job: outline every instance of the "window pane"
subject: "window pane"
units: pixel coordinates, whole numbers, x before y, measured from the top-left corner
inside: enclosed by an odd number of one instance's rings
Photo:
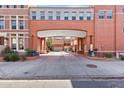
[[[36,11],[32,11],[32,19],[35,20],[36,20]]]
[[[79,15],[79,20],[84,20],[84,12],[80,12]]]
[[[56,20],[60,20],[60,16],[56,16]]]
[[[68,20],[68,17],[64,17],[64,20]]]
[[[108,11],[107,13],[107,17],[108,19],[112,19],[112,11]]]
[[[0,37],[0,45],[4,45],[4,37]]]
[[[16,20],[13,20],[11,21],[12,29],[16,29]]]
[[[72,16],[72,20],[76,20],[76,16]]]
[[[22,50],[24,49],[24,39],[23,38],[19,38],[19,49]]]
[[[48,18],[49,20],[53,20],[53,12],[52,11],[48,11]]]
[[[16,38],[12,38],[12,49],[16,50],[16,45],[17,41],[16,43]]]
[[[24,21],[23,20],[19,20],[19,27],[20,29],[24,29]]]
[[[104,19],[105,15],[105,12],[103,11],[99,11],[98,16],[99,14],[99,19]]]
[[[0,20],[0,29],[4,29],[4,20]]]
[[[24,5],[21,5],[21,8],[24,8]]]
[[[43,11],[40,12],[41,20],[45,20],[45,12]]]

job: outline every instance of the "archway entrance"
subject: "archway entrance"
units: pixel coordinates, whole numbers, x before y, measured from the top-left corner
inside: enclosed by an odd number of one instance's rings
[[[39,31],[38,30],[37,35],[39,39],[39,46],[37,46],[39,51],[42,53],[42,52],[46,52],[46,51],[51,49],[53,51],[66,51],[79,52],[84,53],[85,51],[86,43],[85,45],[86,41],[85,42],[86,35],[86,31],[72,30],[46,30],[44,31]]]
[[[46,38],[46,43],[47,49],[54,51],[66,51],[67,52],[72,51],[70,52],[82,51],[83,49],[82,50],[83,46],[82,48],[80,43],[79,45],[78,43],[78,38],[76,37],[66,37],[62,36],[60,37],[50,37]],[[78,48],[78,44],[79,46],[79,50]]]

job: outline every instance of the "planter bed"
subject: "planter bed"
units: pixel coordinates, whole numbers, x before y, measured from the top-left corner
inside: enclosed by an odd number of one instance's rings
[[[36,60],[40,58],[40,56],[35,56],[31,57],[26,57],[26,60],[24,61],[32,60]]]

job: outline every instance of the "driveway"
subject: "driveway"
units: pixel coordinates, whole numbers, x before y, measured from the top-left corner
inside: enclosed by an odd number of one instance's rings
[[[61,52],[53,53],[55,52],[45,55],[41,55],[41,59],[31,61],[27,62],[1,62],[0,65],[0,78],[3,79],[82,79],[87,78],[85,79],[96,78],[112,78],[117,77],[121,78],[124,77],[124,62],[122,61],[101,61],[89,60],[79,55],[74,54],[70,53]]]

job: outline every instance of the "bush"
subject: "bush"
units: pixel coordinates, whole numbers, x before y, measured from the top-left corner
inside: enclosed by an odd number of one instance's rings
[[[121,55],[119,56],[121,60],[124,60],[124,55]]]
[[[10,54],[8,54],[4,55],[4,58],[2,58],[6,61],[9,61],[10,60],[9,57]]]
[[[19,59],[19,55],[16,53],[8,53],[4,55],[4,60],[7,61],[18,61]]]
[[[36,50],[26,49],[25,52],[26,52],[25,55],[28,56],[35,56],[39,55],[38,52],[34,51]]]
[[[107,53],[103,55],[107,58],[112,58],[113,57],[112,53]]]

